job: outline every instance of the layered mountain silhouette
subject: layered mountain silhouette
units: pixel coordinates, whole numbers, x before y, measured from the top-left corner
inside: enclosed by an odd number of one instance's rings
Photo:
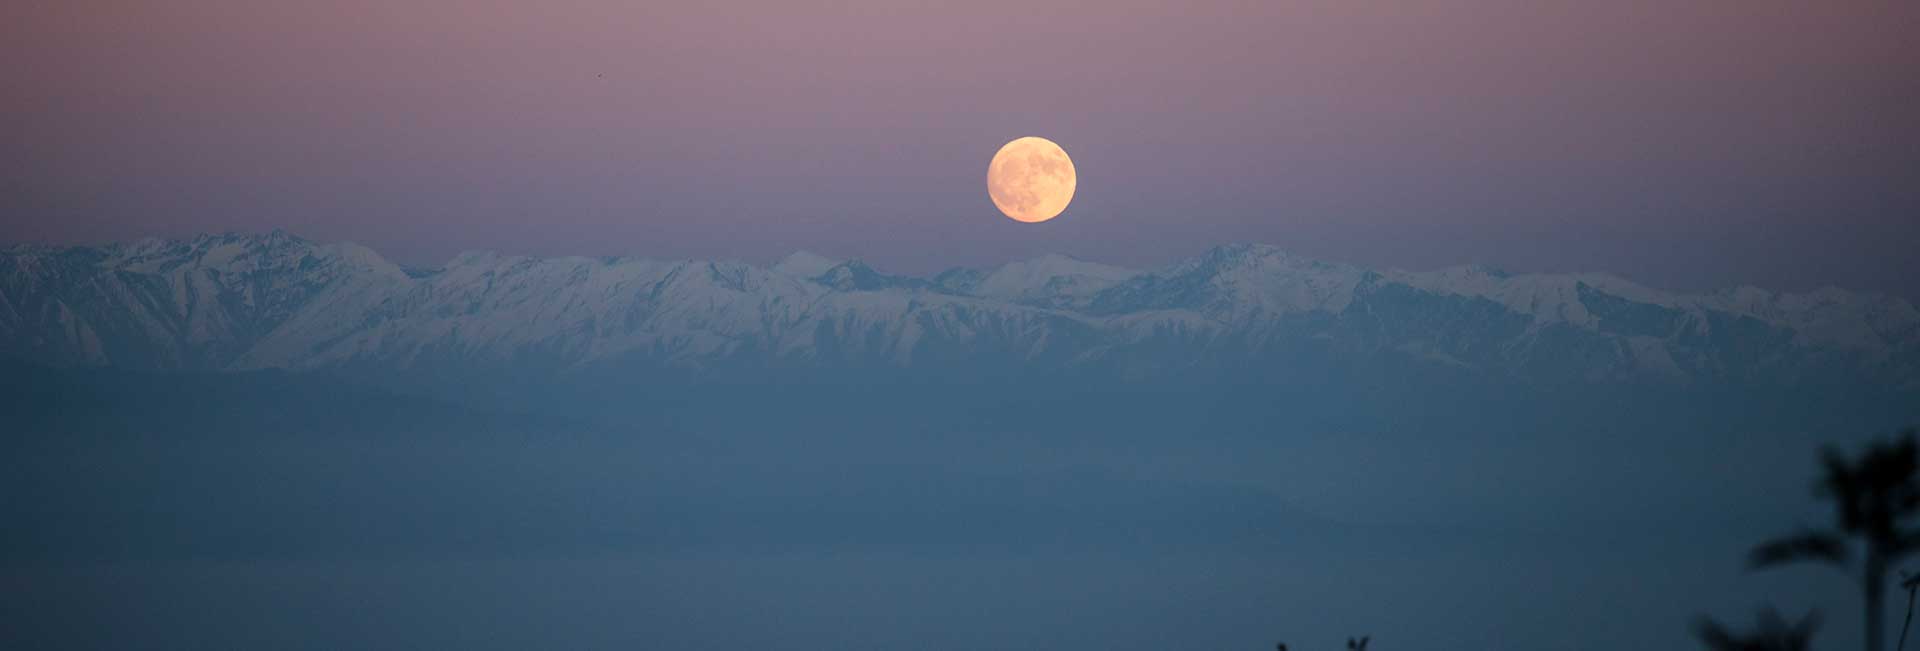
[[[45,365],[164,370],[326,369],[579,372],[590,369],[813,369],[880,368],[932,371],[951,365],[983,365],[1140,378],[1227,367],[1255,372],[1308,360],[1441,368],[1472,375],[1549,382],[1798,383],[1863,382],[1912,389],[1920,375],[1920,313],[1906,300],[1834,289],[1782,294],[1749,287],[1699,294],[1662,291],[1603,274],[1510,274],[1480,266],[1417,272],[1368,269],[1307,259],[1264,244],[1231,244],[1165,267],[1135,271],[1054,254],[989,270],[955,269],[929,278],[889,275],[864,264],[799,252],[768,268],[737,262],[568,257],[534,258],[470,251],[432,270],[406,269],[355,243],[321,244],[278,231],[77,247],[18,245],[0,249],[0,355]]]

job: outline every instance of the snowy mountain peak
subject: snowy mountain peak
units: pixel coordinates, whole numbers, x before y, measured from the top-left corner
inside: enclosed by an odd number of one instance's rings
[[[992,275],[1015,275],[1036,278],[1064,276],[1085,276],[1117,280],[1133,275],[1135,271],[1115,266],[1092,262],[1062,254],[1047,254],[1029,260],[1009,263],[995,270]]]
[[[466,250],[457,254],[444,265],[443,269],[451,269],[461,267],[478,267],[493,266],[506,257],[496,251],[490,250]]]
[[[1218,265],[1273,264],[1282,265],[1306,264],[1311,265],[1323,265],[1327,263],[1293,254],[1277,246],[1258,243],[1234,243],[1215,246],[1210,249],[1200,258],[1199,263]]]
[[[967,292],[973,295],[1019,303],[1063,308],[1082,307],[1095,294],[1137,273],[1128,269],[1086,261],[1060,254],[1048,254],[1029,260],[1005,264],[980,278]]]
[[[986,274],[976,269],[957,267],[942,272],[934,277],[931,281],[933,285],[949,293],[965,295],[972,295],[979,285],[985,278]]]
[[[889,275],[881,273],[858,260],[850,260],[833,266],[824,272],[814,277],[815,281],[839,291],[876,291],[890,289],[909,289],[929,286],[926,281],[915,278]]]
[[[797,251],[787,256],[773,266],[772,271],[798,278],[815,278],[827,273],[831,269],[843,262],[805,251]]]

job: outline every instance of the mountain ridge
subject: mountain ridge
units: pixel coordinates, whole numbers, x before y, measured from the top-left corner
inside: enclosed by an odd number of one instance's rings
[[[92,246],[0,246],[0,354],[42,364],[152,369],[537,368],[556,373],[609,364],[698,370],[771,364],[911,368],[925,364],[996,363],[1004,366],[1089,370],[1132,377],[1225,363],[1257,366],[1306,351],[1336,359],[1382,359],[1526,379],[1803,382],[1849,379],[1912,387],[1920,364],[1920,312],[1903,299],[1830,288],[1795,294],[1742,287],[1692,294],[1650,288],[1606,274],[1512,274],[1473,265],[1421,272],[1369,269],[1307,258],[1264,244],[1229,244],[1162,267],[1135,270],[1052,254],[987,270],[953,269],[931,278],[885,274],[863,263],[798,252],[767,268],[736,261],[517,256],[467,251],[434,270],[406,269],[355,243],[317,243],[278,230],[264,235],[226,234]]]

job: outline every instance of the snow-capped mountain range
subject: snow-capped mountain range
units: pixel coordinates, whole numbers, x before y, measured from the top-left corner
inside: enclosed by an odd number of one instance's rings
[[[210,370],[366,368],[544,369],[558,375],[593,367],[719,368],[876,366],[906,369],[955,364],[1000,364],[1061,370],[1086,369],[1130,378],[1221,365],[1256,370],[1302,358],[1385,360],[1521,379],[1808,382],[1844,379],[1911,388],[1920,372],[1920,312],[1902,299],[1830,289],[1794,294],[1745,287],[1703,294],[1668,293],[1604,274],[1510,274],[1475,266],[1424,272],[1374,270],[1301,258],[1268,245],[1232,244],[1159,269],[1131,270],[1053,254],[988,270],[956,269],[928,278],[888,275],[860,263],[798,252],[767,268],[736,262],[567,257],[533,258],[470,251],[431,271],[410,271],[352,243],[320,244],[278,231],[264,235],[216,235],[91,247],[13,246],[0,249],[0,354],[47,365]]]

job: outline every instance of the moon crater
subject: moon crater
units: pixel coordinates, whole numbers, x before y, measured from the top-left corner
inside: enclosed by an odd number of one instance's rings
[[[1032,223],[1047,221],[1059,215],[1072,200],[1077,184],[1077,174],[1072,162],[1062,148],[1047,139],[1029,136],[1017,139],[1004,145],[995,155],[989,165],[987,182],[990,198],[1004,215],[1018,221]]]

